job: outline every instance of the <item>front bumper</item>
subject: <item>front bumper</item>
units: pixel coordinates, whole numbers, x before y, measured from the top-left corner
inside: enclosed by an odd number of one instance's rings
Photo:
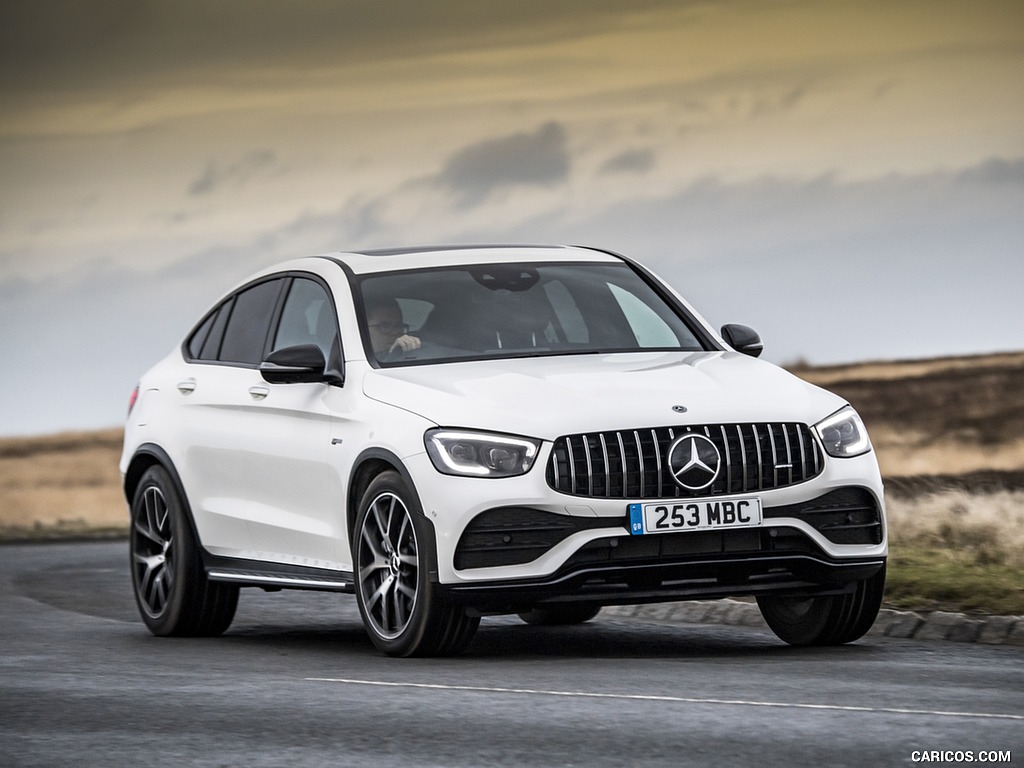
[[[760,493],[765,519],[759,528],[636,536],[629,535],[628,499],[584,498],[559,493],[548,486],[540,466],[523,476],[497,480],[439,475],[423,453],[408,460],[425,514],[435,531],[437,559],[436,582],[452,599],[468,604],[502,603],[519,592],[529,602],[568,599],[618,603],[787,591],[834,590],[866,577],[882,566],[888,553],[882,485],[874,453],[853,458],[827,460],[822,472],[807,482]]]
[[[855,583],[871,577],[885,565],[886,557],[864,558],[839,562],[815,554],[769,553],[744,553],[692,556],[680,554],[643,557],[633,552],[616,553],[616,546],[589,546],[580,551],[568,564],[550,577],[486,583],[448,585],[440,587],[449,600],[480,614],[519,613],[535,608],[567,603],[603,605],[641,604],[691,599],[713,599],[727,597],[767,595],[810,596],[847,593],[853,590]]]

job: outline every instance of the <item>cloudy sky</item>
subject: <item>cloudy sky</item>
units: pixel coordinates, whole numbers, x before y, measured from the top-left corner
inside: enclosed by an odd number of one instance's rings
[[[383,0],[4,0],[0,5],[0,352],[3,358],[0,434],[26,434],[117,425],[138,374],[166,353],[221,291],[259,267],[296,255],[371,246],[497,241],[586,243],[620,250],[645,262],[690,298],[712,323],[741,322],[758,328],[773,362],[831,363],[1024,349],[1024,2],[1013,0],[786,0],[575,0],[403,1]]]

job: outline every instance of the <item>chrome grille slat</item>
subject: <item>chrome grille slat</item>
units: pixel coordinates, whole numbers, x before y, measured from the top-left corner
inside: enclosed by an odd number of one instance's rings
[[[616,432],[617,439],[620,452],[620,465],[622,477],[621,479],[622,485],[622,495],[624,499],[628,496],[628,488],[627,469],[626,454],[621,432]]]
[[[563,436],[555,441],[547,469],[547,483],[557,491],[575,496],[597,498],[678,498],[746,493],[784,487],[804,482],[820,474],[825,466],[821,451],[810,427],[797,423],[745,423],[662,427],[600,432]],[[666,461],[669,449],[677,438],[686,434],[704,435],[718,447],[721,462],[718,475],[712,485],[695,492],[678,485]]]
[[[800,470],[803,474],[807,474],[807,451],[804,446],[804,436],[798,432],[797,435],[797,440],[800,444]]]
[[[608,481],[609,465],[609,457],[605,435],[603,433],[599,435],[605,471],[605,496],[610,498],[611,492],[610,482]]]
[[[638,432],[634,430],[633,433],[635,443],[637,447],[637,456],[639,467],[639,493],[642,498],[645,494],[645,470],[643,450]]]
[[[663,478],[663,467],[661,459],[661,447],[658,438],[656,429],[650,429],[654,446],[654,454],[656,459],[657,473],[657,486],[660,490],[664,481]]]
[[[743,440],[743,428],[737,424],[736,427],[736,440],[739,444],[739,465],[741,468],[740,473],[743,479],[742,485],[742,489],[744,493],[751,488],[750,484],[746,480],[746,444]]]
[[[783,435],[785,440],[786,454],[786,465],[788,465],[788,480],[787,484],[793,484],[793,455],[787,426],[783,423]]]
[[[733,487],[732,480],[732,470],[731,449],[726,432],[726,426],[720,426],[722,441],[726,446],[725,456],[726,466],[726,485],[729,489]]]
[[[761,440],[756,425],[751,425],[754,438],[754,444],[756,449],[757,459],[757,474],[758,482],[757,486],[758,490],[763,489],[763,479],[764,477],[763,462],[761,447]]]
[[[569,472],[570,472],[570,488],[572,489],[571,493],[577,493],[576,486],[576,479],[575,462],[572,450],[572,439],[567,437],[566,444]]]
[[[590,442],[589,438],[585,436],[582,441],[584,450],[587,470],[587,476],[588,496],[593,496],[593,481],[594,475],[592,461],[591,457]]]

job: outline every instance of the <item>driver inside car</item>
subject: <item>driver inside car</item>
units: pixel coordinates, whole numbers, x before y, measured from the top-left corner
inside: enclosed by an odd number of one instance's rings
[[[368,326],[373,349],[378,359],[384,359],[390,355],[406,353],[420,348],[421,340],[417,337],[408,334],[408,325],[404,323],[402,313],[397,300],[391,299],[382,301],[372,306],[368,314]]]

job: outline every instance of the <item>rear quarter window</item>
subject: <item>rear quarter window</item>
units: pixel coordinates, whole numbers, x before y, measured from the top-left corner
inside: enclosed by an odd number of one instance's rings
[[[282,281],[278,279],[264,282],[243,290],[236,295],[225,330],[217,359],[221,361],[251,365],[258,365],[262,358]]]

